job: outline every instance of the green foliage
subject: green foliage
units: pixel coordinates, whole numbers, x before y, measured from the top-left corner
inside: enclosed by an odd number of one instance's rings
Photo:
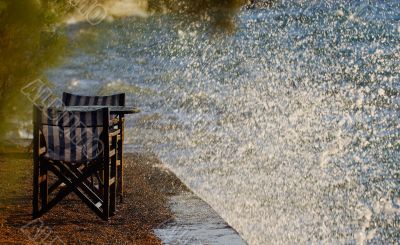
[[[43,71],[47,68],[56,64],[60,57],[64,54],[66,41],[64,34],[60,28],[56,29],[54,27],[66,13],[68,11],[65,1],[33,0],[0,0],[0,112],[0,116],[3,120],[0,121],[0,137],[2,144],[7,134],[14,135],[19,126],[20,122],[30,120],[30,115],[31,105],[22,94],[20,91],[24,85],[40,77]]]
[[[7,5],[6,2],[2,1],[0,1],[0,15],[2,11],[6,9]]]

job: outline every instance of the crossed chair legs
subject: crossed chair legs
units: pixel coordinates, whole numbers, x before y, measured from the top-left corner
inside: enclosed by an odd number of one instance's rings
[[[110,216],[115,214],[116,208],[117,184],[117,138],[112,136],[111,145],[115,147],[106,154],[105,161],[96,161],[86,165],[85,164],[75,165],[71,163],[41,159],[40,161],[35,162],[34,167],[33,210],[33,218],[38,218],[53,208],[58,203],[69,194],[73,192],[93,211],[104,220],[108,220]],[[89,181],[94,175],[98,175],[99,171],[104,174],[103,181],[99,181],[97,186],[93,186],[93,181]],[[49,172],[52,172],[58,179],[49,187]],[[50,200],[49,196],[56,190],[60,191]],[[66,187],[59,188],[63,183]]]

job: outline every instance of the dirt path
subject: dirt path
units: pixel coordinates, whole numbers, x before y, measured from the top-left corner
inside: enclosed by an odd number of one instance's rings
[[[186,190],[185,186],[171,173],[159,167],[161,163],[154,155],[132,154],[126,155],[125,172],[125,189],[126,193],[123,205],[119,203],[117,214],[108,222],[104,222],[95,215],[73,194],[68,197],[42,218],[31,221],[32,162],[29,154],[18,154],[0,155],[0,244],[37,244],[42,243],[63,244],[161,244],[160,240],[153,234],[153,229],[173,216],[168,206],[168,197]]]

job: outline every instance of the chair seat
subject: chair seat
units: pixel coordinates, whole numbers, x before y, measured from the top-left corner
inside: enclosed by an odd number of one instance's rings
[[[97,161],[97,159],[93,160],[94,159],[90,160],[71,161],[71,159],[64,157],[60,157],[59,155],[55,155],[50,157],[51,156],[44,154],[46,155],[41,156],[41,159],[44,160],[45,160],[50,163],[54,162],[58,161],[56,162],[68,163],[74,165],[89,164],[93,163]]]
[[[78,142],[74,142],[70,139],[69,139],[64,135],[60,134],[63,140],[68,142],[67,144],[63,144],[57,143],[47,144],[46,150],[43,156],[46,160],[60,161],[74,163],[85,163],[93,161],[97,159],[103,155],[103,142],[99,139],[93,141],[85,142],[87,141]],[[55,134],[55,139],[61,141]]]

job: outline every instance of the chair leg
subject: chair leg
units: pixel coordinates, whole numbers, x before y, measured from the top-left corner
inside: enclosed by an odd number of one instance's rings
[[[117,194],[116,187],[116,168],[115,169],[112,165],[111,174],[111,179],[114,179],[114,184],[113,182],[110,186],[110,215],[114,215],[116,210],[116,198]],[[113,173],[114,171],[114,175]]]
[[[42,210],[46,210],[48,202],[48,171],[46,167],[42,165],[46,164],[44,163],[42,163],[40,169],[40,179],[39,177],[40,185],[40,189],[41,207]]]
[[[99,171],[98,174],[98,180],[99,190],[102,195],[104,194],[104,178],[105,180],[104,176],[105,177],[104,171],[103,169]]]
[[[98,166],[91,166],[84,169],[82,174],[78,176],[74,174],[74,173],[61,163],[55,161],[55,163],[53,163],[57,166],[49,165],[49,170],[51,171],[60,179],[66,184],[66,188],[61,189],[58,193],[48,204],[46,210],[41,210],[39,214],[43,214],[47,212],[52,208],[71,192],[74,192],[82,201],[86,203],[88,207],[94,211],[99,217],[103,218],[103,210],[102,199],[92,192],[89,186],[84,183],[86,179],[96,171],[98,171]],[[101,210],[98,208],[102,207]]]
[[[115,214],[116,208],[117,187],[117,168],[116,164],[117,160],[117,151],[114,156],[111,157],[111,165],[110,178],[113,179],[113,183],[110,186],[110,214],[113,215]],[[116,150],[117,150],[117,137],[113,137],[112,142],[112,148]]]
[[[109,183],[110,177],[110,167],[109,163],[110,159],[109,157],[106,158],[109,164],[106,164],[106,166],[104,170],[104,174],[103,197],[104,202],[103,207],[103,220],[108,221],[110,214],[110,181]]]
[[[118,142],[118,159],[120,163],[118,167],[117,168],[118,183],[117,186],[118,190],[117,191],[120,198],[120,202],[122,203],[123,202],[124,192],[123,186],[124,184],[124,173],[123,168],[124,164],[123,153],[124,131],[124,123],[125,121],[123,116],[121,116],[119,124],[120,132],[120,139]]]

